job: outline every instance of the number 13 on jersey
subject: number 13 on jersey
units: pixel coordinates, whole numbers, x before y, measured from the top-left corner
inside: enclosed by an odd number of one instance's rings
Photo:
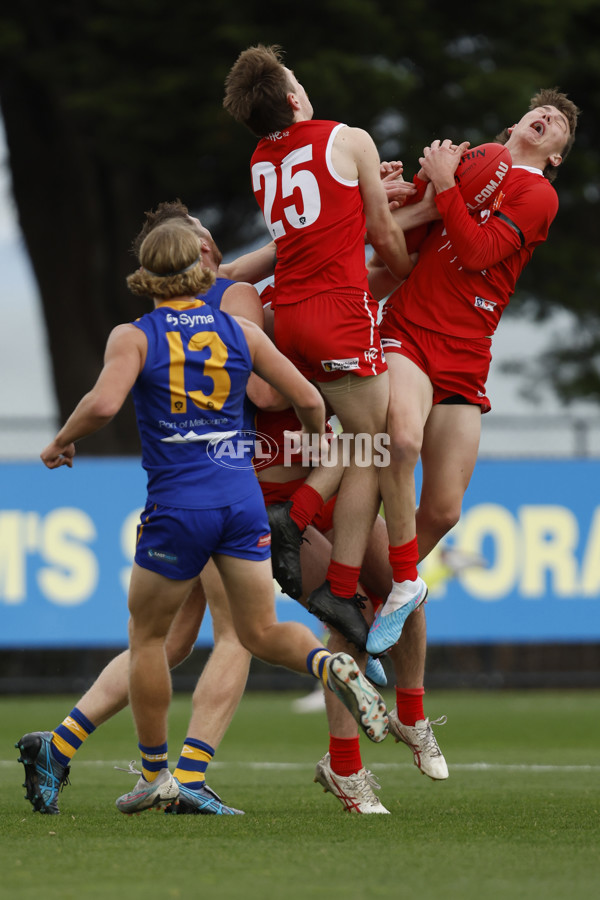
[[[167,332],[166,336],[169,348],[170,363],[169,368],[169,382],[172,414],[186,412],[188,397],[199,409],[221,410],[229,397],[231,386],[231,379],[225,367],[228,357],[227,347],[216,332],[199,332],[191,336],[187,347],[189,353],[200,352],[208,348],[209,354],[206,359],[190,368],[197,372],[200,364],[202,374],[212,380],[213,389],[209,394],[199,390],[186,390],[185,370],[186,366],[186,353],[180,332]]]

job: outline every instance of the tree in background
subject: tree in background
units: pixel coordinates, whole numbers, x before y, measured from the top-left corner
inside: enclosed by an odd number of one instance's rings
[[[574,150],[557,183],[562,206],[548,242],[536,252],[535,262],[523,273],[515,303],[540,316],[559,306],[574,311],[584,337],[566,344],[548,364],[563,396],[600,397],[600,380],[593,361],[600,328],[598,305],[599,167],[600,60],[594,40],[600,29],[600,5],[594,0],[581,0],[570,10],[550,0],[508,0],[501,8],[482,3],[467,15],[439,0],[407,0],[403,4],[374,0],[307,0],[297,7],[261,0],[183,0],[178,4],[157,0],[25,0],[0,15],[0,102],[6,130],[14,199],[43,302],[61,419],[70,413],[84,386],[94,384],[107,335],[114,324],[133,319],[148,309],[128,294],[124,278],[136,263],[128,249],[146,210],[162,200],[179,197],[199,214],[225,252],[267,235],[250,189],[249,161],[255,140],[222,111],[223,81],[239,51],[256,42],[282,44],[291,67],[309,91],[317,117],[337,119],[370,130],[384,159],[403,158],[409,178],[425,145],[437,136],[485,142],[519,117],[530,96],[541,86],[560,86],[584,110]],[[84,448],[90,453],[134,453],[139,449],[134,420],[130,410]]]

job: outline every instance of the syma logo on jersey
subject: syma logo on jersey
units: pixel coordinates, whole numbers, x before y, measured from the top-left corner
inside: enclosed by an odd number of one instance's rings
[[[250,468],[259,469],[270,465],[279,452],[279,448],[276,442],[270,436],[251,430],[238,431],[234,436],[213,436],[207,445],[207,454],[217,465],[231,469]]]
[[[166,316],[166,322],[172,326],[194,326],[214,323],[214,316],[210,313],[205,314],[197,313],[193,314],[184,312],[177,316],[169,312]]]

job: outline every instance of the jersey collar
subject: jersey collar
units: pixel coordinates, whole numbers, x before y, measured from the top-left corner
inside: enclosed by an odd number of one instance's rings
[[[525,165],[513,165],[512,168],[515,169],[523,169],[530,172],[534,174],[539,174],[543,176],[543,170],[538,168]]]
[[[196,298],[191,298],[184,300],[175,300],[171,299],[162,301],[156,304],[155,308],[171,307],[179,310],[183,310],[197,308],[206,305],[204,301]]]

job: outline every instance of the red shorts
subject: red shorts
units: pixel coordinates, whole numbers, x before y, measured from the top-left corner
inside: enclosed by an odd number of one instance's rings
[[[387,306],[380,326],[381,334],[381,343],[385,353],[398,353],[410,360],[426,374],[433,387],[433,405],[448,402],[450,398],[461,397],[468,403],[480,406],[482,413],[490,412],[491,406],[485,390],[491,359],[491,338],[457,338],[423,328],[402,317],[393,307]]]
[[[263,495],[265,506],[288,501],[295,490],[305,483],[305,479],[296,479],[284,483],[266,482],[259,482]],[[330,500],[325,503],[322,509],[314,518],[311,524],[324,535],[333,528],[333,514],[336,498],[335,494]]]
[[[296,303],[276,306],[274,314],[274,341],[279,350],[292,361],[307,379],[319,382],[333,381],[345,375],[370,376],[379,374],[386,370],[377,323],[378,305],[367,292],[347,291],[322,293]]]

